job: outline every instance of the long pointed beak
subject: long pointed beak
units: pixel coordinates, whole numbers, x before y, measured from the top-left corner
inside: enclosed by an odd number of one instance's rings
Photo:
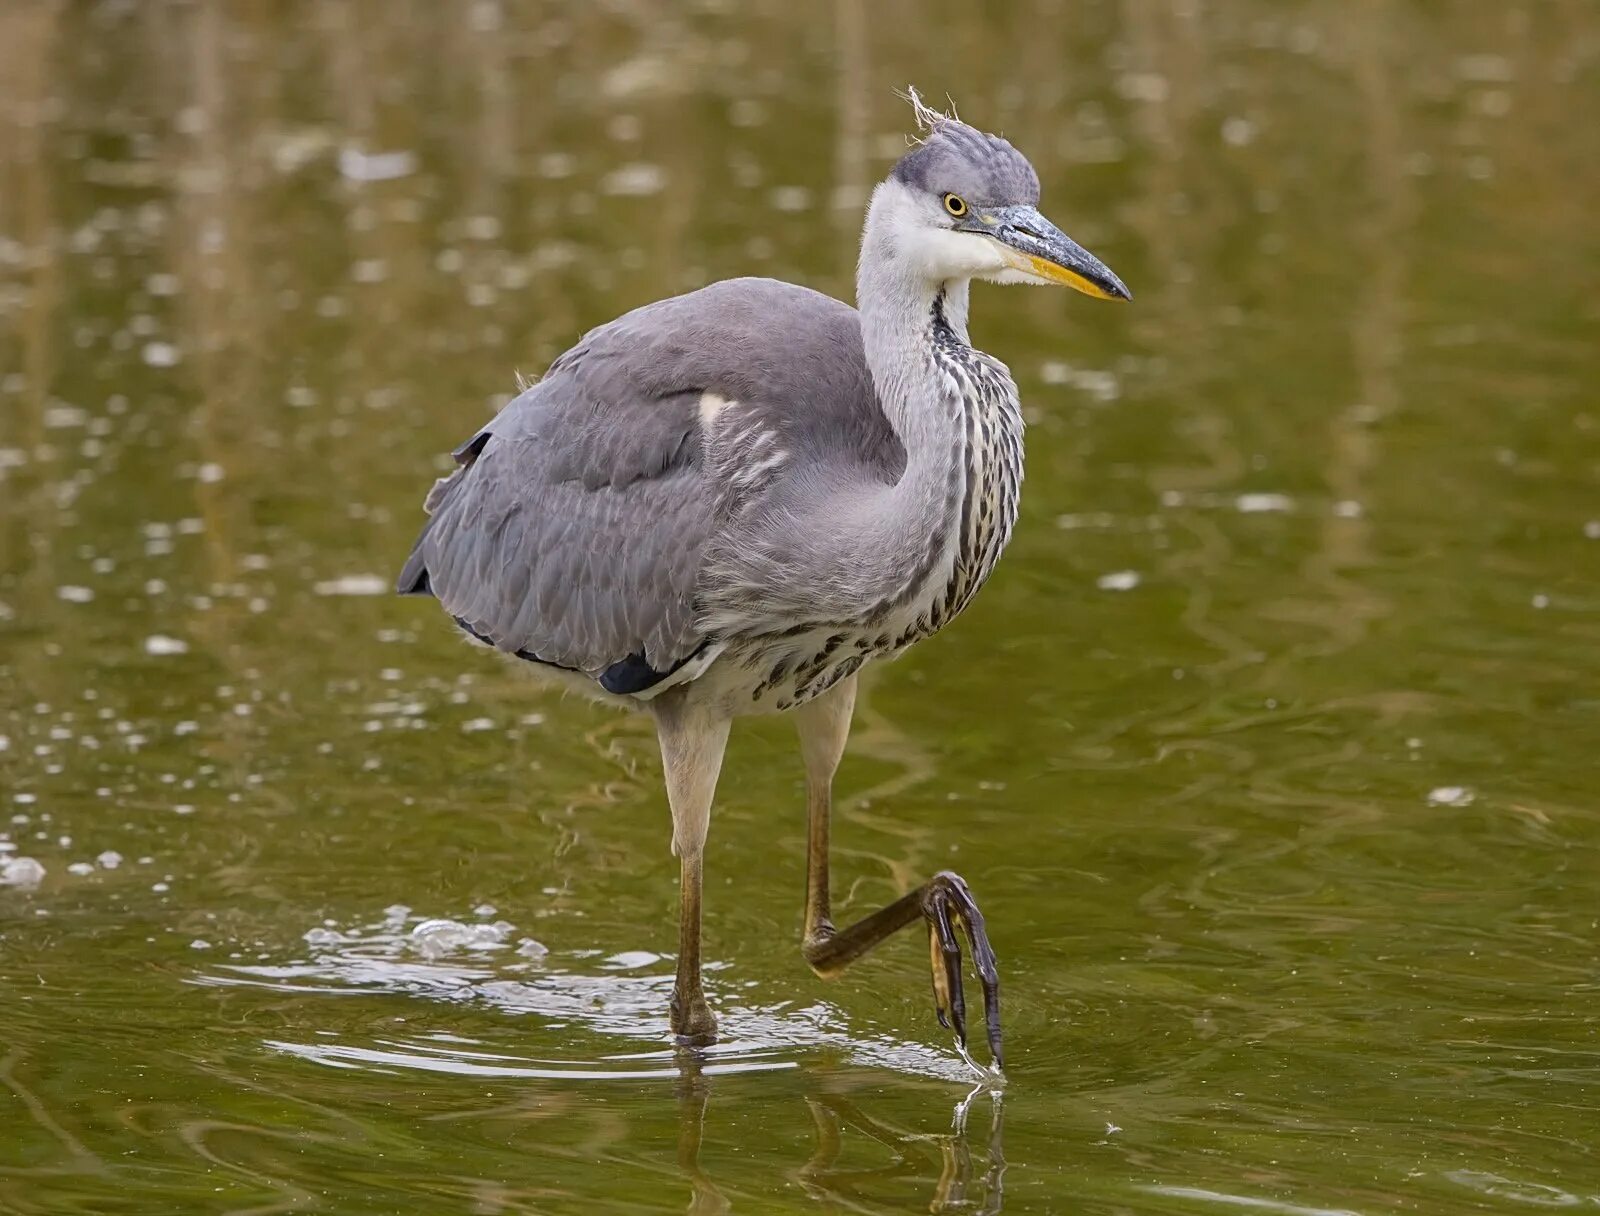
[[[1071,239],[1032,206],[1013,206],[988,209],[978,215],[974,230],[986,233],[1002,245],[1011,267],[1036,281],[1066,285],[1097,299],[1131,300],[1131,293],[1118,277],[1102,262]]]

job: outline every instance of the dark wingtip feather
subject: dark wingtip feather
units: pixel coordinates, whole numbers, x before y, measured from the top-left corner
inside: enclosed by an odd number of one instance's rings
[[[428,572],[419,552],[413,552],[400,573],[396,582],[396,594],[403,596],[414,595],[424,595],[431,596],[433,593]]]
[[[604,690],[617,695],[634,694],[654,686],[676,669],[676,665],[667,671],[658,671],[649,665],[642,654],[634,653],[610,665],[601,672],[598,681]]]

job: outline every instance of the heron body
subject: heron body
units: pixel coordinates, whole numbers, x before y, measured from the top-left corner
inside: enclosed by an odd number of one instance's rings
[[[991,1046],[999,1063],[998,983],[980,912],[960,878],[945,874],[858,925],[837,931],[829,918],[826,868],[829,790],[847,733],[858,669],[931,636],[961,612],[992,572],[1015,524],[1023,467],[1023,425],[1016,386],[1002,363],[972,348],[967,331],[969,280],[1065,282],[1096,295],[1126,297],[1120,280],[1038,215],[1034,170],[1010,145],[915,104],[930,132],[873,194],[856,278],[859,310],[805,288],[767,279],[734,279],[637,309],[590,332],[456,453],[460,468],[429,494],[430,519],[398,581],[402,593],[431,592],[470,637],[601,698],[653,713],[658,727],[684,887],[673,1031],[697,1043],[715,1035],[699,977],[699,873],[714,786],[733,717],[796,709],[808,779],[809,853],[805,955],[818,972],[833,972],[918,916],[928,920],[937,1006],[964,1037],[958,927],[965,926],[984,987]]]

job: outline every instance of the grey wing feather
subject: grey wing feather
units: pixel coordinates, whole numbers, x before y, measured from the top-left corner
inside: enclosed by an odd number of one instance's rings
[[[477,455],[430,494],[432,516],[400,578],[401,590],[413,589],[420,578],[450,613],[500,650],[591,673],[640,652],[652,666],[664,671],[694,651],[702,640],[693,629],[693,602],[699,552],[710,532],[711,508],[699,475],[693,400],[636,401],[600,407],[560,380],[544,382],[520,397],[475,439]],[[599,408],[632,438],[627,453],[618,453],[583,415]]]
[[[905,458],[871,391],[855,310],[824,295],[770,280],[732,280],[636,310],[588,334],[455,454],[462,467],[435,486],[426,503],[432,515],[399,579],[400,592],[430,592],[477,636],[505,651],[594,674],[633,655],[664,672],[693,655],[707,640],[695,613],[708,543],[736,524],[705,463],[699,417],[700,396],[709,391],[745,403],[811,467],[836,459],[892,482]]]

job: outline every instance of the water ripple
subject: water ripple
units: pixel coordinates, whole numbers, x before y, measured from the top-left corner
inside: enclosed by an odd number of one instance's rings
[[[542,955],[528,962],[508,948],[508,924],[473,926],[488,932],[436,935],[420,944],[416,930],[449,923],[421,917],[396,906],[380,920],[349,928],[321,927],[306,935],[312,954],[280,963],[221,964],[191,981],[204,986],[245,987],[306,994],[348,995],[381,992],[453,1003],[469,1002],[513,1016],[534,1016],[551,1032],[575,1027],[606,1037],[658,1043],[671,1036],[665,1015],[674,977],[652,969],[671,960],[641,951],[596,958],[592,950]],[[720,1011],[721,1041],[699,1053],[699,1071],[709,1075],[794,1069],[819,1052],[851,1064],[953,1082],[972,1083],[971,1065],[928,1046],[852,1029],[841,1011],[827,1002],[752,1004],[745,991],[717,978],[724,965],[707,966],[707,986]],[[589,1080],[672,1078],[682,1073],[682,1051],[671,1047],[582,1059],[528,1057],[468,1049],[484,1044],[452,1034],[421,1039],[382,1039],[363,1043],[266,1040],[271,1049],[331,1067],[421,1071],[459,1075]]]

